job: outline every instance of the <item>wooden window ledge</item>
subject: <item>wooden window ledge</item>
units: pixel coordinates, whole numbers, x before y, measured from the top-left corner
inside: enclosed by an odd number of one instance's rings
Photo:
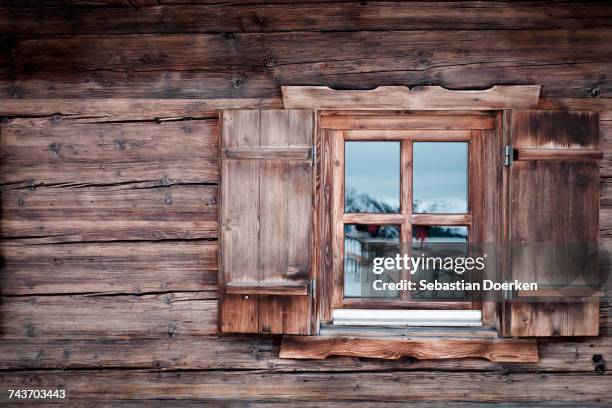
[[[420,359],[482,358],[495,362],[538,362],[537,339],[498,338],[494,331],[485,329],[441,330],[393,330],[380,329],[369,333],[360,328],[360,335],[355,328],[347,330],[322,330],[322,334],[317,336],[283,336],[280,352],[280,358],[306,359],[324,359],[331,355],[388,359],[397,359],[408,356]]]

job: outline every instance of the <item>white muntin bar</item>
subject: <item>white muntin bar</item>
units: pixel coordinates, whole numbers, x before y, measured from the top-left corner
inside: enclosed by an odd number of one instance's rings
[[[479,310],[409,310],[367,309],[334,309],[332,316],[334,325],[389,326],[436,326],[469,327],[482,326],[482,312]]]

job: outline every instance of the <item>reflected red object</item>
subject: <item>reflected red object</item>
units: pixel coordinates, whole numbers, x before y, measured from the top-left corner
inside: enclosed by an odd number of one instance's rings
[[[372,235],[373,236],[377,236],[380,228],[380,225],[368,225],[367,228],[368,233]]]

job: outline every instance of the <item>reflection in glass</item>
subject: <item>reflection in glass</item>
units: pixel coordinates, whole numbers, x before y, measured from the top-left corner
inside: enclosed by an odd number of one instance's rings
[[[399,241],[400,237],[399,226],[385,225],[346,224],[344,228],[345,237],[344,242],[345,253],[344,260],[344,297],[377,297],[396,298],[400,295],[398,290],[373,290],[373,284],[376,279],[385,282],[398,282],[400,278],[399,270],[388,270],[378,275],[373,273],[372,264],[374,257],[394,257],[399,251]]]
[[[429,258],[468,257],[468,228],[464,226],[419,226],[413,225],[413,232],[412,257],[423,256]],[[441,283],[449,283],[462,281],[469,282],[469,273],[458,274],[453,270],[448,270],[438,267],[440,265],[433,265],[429,268],[421,268],[417,270],[412,279],[418,285],[421,280],[433,283],[437,281]],[[467,299],[468,295],[465,291],[460,290],[454,291],[432,290],[418,290],[413,293],[412,299],[427,300],[454,299],[459,300]]]
[[[413,142],[413,213],[467,213],[468,147],[468,142]]]
[[[400,182],[400,142],[393,142],[351,141],[345,143],[345,213],[399,213]]]

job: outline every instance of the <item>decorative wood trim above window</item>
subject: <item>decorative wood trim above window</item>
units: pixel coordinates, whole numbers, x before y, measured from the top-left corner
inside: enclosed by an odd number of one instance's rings
[[[336,90],[323,86],[281,86],[284,109],[348,110],[492,110],[515,109],[532,109],[537,108],[541,85],[498,85],[485,90],[451,90],[438,86],[418,86],[410,88],[405,86],[381,86],[371,90]]]

